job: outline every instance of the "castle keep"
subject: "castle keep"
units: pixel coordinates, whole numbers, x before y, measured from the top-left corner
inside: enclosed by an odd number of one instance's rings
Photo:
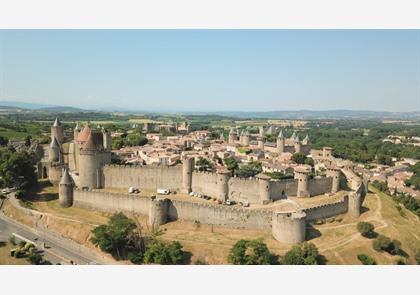
[[[365,193],[365,183],[348,167],[340,167],[334,164],[335,160],[331,155],[331,150],[323,150],[329,160],[326,177],[310,178],[310,168],[302,164],[294,169],[294,179],[273,180],[265,175],[248,178],[232,177],[231,172],[203,172],[195,170],[194,158],[183,155],[181,163],[173,166],[161,165],[111,165],[111,133],[104,129],[95,129],[87,125],[82,128],[78,123],[73,131],[73,140],[66,138],[60,121],[56,119],[51,129],[51,143],[48,149],[48,162],[40,163],[38,169],[41,177],[47,176],[52,183],[59,185],[59,202],[62,207],[77,206],[110,212],[127,211],[148,215],[150,225],[158,226],[172,220],[181,219],[238,228],[261,229],[271,229],[274,237],[280,242],[289,243],[301,242],[305,240],[306,225],[308,221],[347,213],[354,217],[359,217]],[[164,188],[181,195],[187,196],[192,192],[204,194],[217,199],[221,203],[227,200],[246,203],[259,207],[239,208],[210,203],[197,203],[172,197],[158,198],[120,193],[111,193],[110,189],[126,189],[130,187],[138,188],[142,191],[150,191],[152,195],[158,188]],[[287,200],[289,196],[305,198],[326,194],[335,194],[341,190],[341,181],[347,181],[351,190],[338,201],[308,208],[293,206],[291,210],[280,211],[264,206],[279,200]],[[309,153],[309,137],[301,141],[295,134],[286,141],[281,131],[274,146],[267,146],[259,135],[254,143],[261,149],[272,148],[279,152],[291,151]],[[242,132],[237,143],[237,132],[232,129],[228,138],[230,144],[253,144],[247,131]]]

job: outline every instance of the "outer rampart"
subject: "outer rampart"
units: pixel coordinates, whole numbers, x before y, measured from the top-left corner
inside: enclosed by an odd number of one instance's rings
[[[226,226],[227,227],[247,229],[269,229],[271,226],[272,212],[267,210],[252,210],[205,204],[187,202],[176,200],[168,200],[168,219],[173,220],[180,219],[188,221],[198,221],[202,223]],[[74,206],[103,211],[108,212],[116,212],[120,211],[133,212],[145,215],[149,215],[149,210],[152,202],[150,198],[131,195],[104,192],[95,190],[86,191],[80,190],[74,190]]]

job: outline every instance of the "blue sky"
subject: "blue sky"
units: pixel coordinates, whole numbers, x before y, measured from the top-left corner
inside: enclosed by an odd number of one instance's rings
[[[363,110],[420,111],[420,30],[187,30],[0,30],[0,100],[8,100],[94,108],[114,107],[141,110],[182,111],[253,111],[309,109],[314,110],[342,109]]]

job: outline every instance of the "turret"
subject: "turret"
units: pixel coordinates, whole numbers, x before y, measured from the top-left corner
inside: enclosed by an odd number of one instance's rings
[[[229,187],[228,183],[231,176],[231,172],[229,171],[225,171],[221,172],[218,172],[217,175],[217,184],[216,182],[218,195],[217,197],[218,199],[219,200],[223,202],[228,198],[229,188]]]
[[[297,188],[297,196],[300,197],[308,197],[310,196],[309,187],[309,174],[311,170],[310,166],[304,165],[296,167],[295,166],[294,173],[294,178],[298,181]]]
[[[155,228],[161,225],[166,223],[168,218],[168,214],[169,200],[167,199],[154,199],[154,198],[150,200],[149,207],[149,215],[148,213],[149,225],[153,228]]]
[[[332,184],[331,193],[335,193],[339,191],[340,181],[340,176],[341,172],[339,167],[333,166],[327,166],[327,169],[326,176],[332,178]]]
[[[309,138],[308,133],[305,138],[302,140],[302,144],[305,145],[309,145],[310,143],[310,142]]]
[[[103,141],[104,150],[108,152],[111,152],[112,148],[112,140],[110,132],[106,130],[106,129],[102,127]]]
[[[301,143],[298,136],[296,135],[295,139],[294,140],[294,147],[295,153],[300,153],[301,151]]]
[[[292,137],[291,135],[290,140],[294,142],[294,141],[296,137],[296,132],[293,132]]]
[[[258,138],[257,136],[257,139],[258,149],[263,150],[264,150],[264,138],[259,136]]]
[[[326,158],[331,157],[332,155],[332,150],[334,150],[330,147],[323,147],[323,157]]]
[[[264,130],[263,126],[259,126],[259,135],[260,137],[264,137]]]
[[[59,183],[59,205],[62,207],[68,207],[72,206],[73,202],[73,194],[74,184],[72,179],[68,172],[68,169],[64,169],[63,174]]]
[[[266,135],[268,135],[272,136],[274,133],[273,126],[271,125],[267,128],[266,133]]]
[[[233,145],[235,142],[237,138],[237,135],[233,128],[232,127],[229,133],[228,143],[231,145]]]
[[[284,152],[285,143],[285,139],[283,135],[282,130],[281,130],[277,138],[276,145],[278,153],[280,153],[280,154]]]
[[[82,130],[80,125],[79,122],[77,122],[75,127],[74,130],[74,140],[77,140],[79,134],[81,130]]]
[[[182,192],[188,194],[191,192],[192,188],[192,175],[194,168],[194,158],[192,158],[184,157],[183,161],[182,162],[182,184],[183,184],[182,188]]]
[[[304,242],[306,237],[306,212],[300,211],[284,212],[274,212],[272,218],[272,234],[274,238],[278,241],[282,243],[293,244]]]
[[[270,177],[267,176],[262,174],[260,174],[256,176],[258,179],[259,194],[260,198],[260,203],[263,204],[267,204],[271,202],[271,184]]]
[[[79,181],[78,186],[82,187],[95,188],[101,188],[103,183],[102,178],[103,180],[102,173],[103,175],[102,167],[103,169],[102,157],[99,153],[98,149],[93,138],[92,133],[90,133],[86,141],[82,146],[79,152]]]
[[[49,148],[49,161],[52,162],[59,162],[60,158],[60,146],[56,138],[57,137],[53,137]]]
[[[348,198],[348,213],[353,217],[359,217],[361,212],[362,198],[361,194],[355,191],[354,192],[350,192]]]
[[[61,123],[57,117],[51,127],[51,141],[53,141],[54,136],[60,144],[62,144],[64,141],[64,129]]]
[[[249,132],[247,129],[244,133],[243,138],[243,143],[241,143],[245,146],[249,146],[250,140]]]

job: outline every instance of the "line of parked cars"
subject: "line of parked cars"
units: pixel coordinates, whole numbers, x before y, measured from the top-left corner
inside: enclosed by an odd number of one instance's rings
[[[237,202],[233,200],[228,199],[223,202],[221,201],[204,194],[196,192],[191,192],[189,195],[192,197],[196,197],[201,198],[207,200],[211,200],[215,201],[219,204],[229,206],[237,204],[244,207],[249,207],[249,205],[250,205],[248,201],[241,202]]]

